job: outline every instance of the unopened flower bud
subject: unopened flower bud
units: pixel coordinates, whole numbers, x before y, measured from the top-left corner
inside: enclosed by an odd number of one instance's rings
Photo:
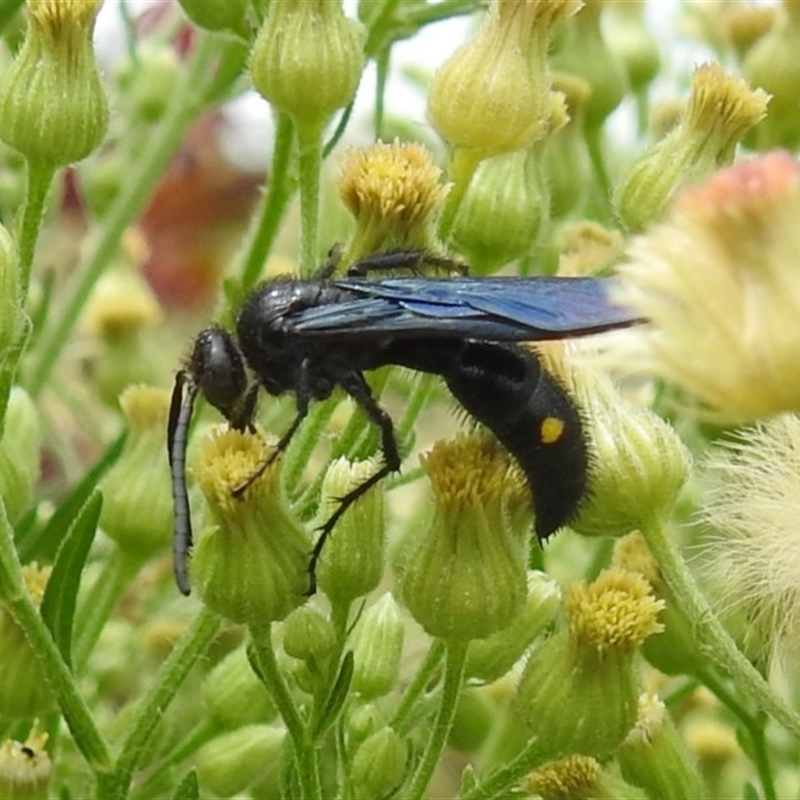
[[[286,654],[293,658],[301,660],[321,659],[332,653],[336,645],[336,633],[332,621],[316,607],[306,604],[292,611],[284,621],[283,630],[283,647]]]
[[[267,623],[285,618],[291,610],[303,603],[308,586],[307,568],[310,545],[306,534],[285,504],[279,492],[277,461],[253,481],[253,476],[269,454],[263,439],[257,435],[231,430],[221,431],[217,429],[201,443],[194,468],[195,477],[206,499],[214,525],[197,538],[191,563],[191,576],[200,596],[211,609],[234,621],[263,627]],[[234,497],[232,491],[247,481],[252,481],[240,497]]]
[[[623,65],[629,86],[636,95],[642,94],[660,71],[660,58],[657,40],[648,28],[645,16],[645,3],[641,0],[620,0],[606,4],[608,9],[605,18],[608,44]]]
[[[255,673],[250,665],[245,647],[241,646],[232,651],[219,662],[204,679],[201,689],[201,693],[204,705],[211,719],[224,729],[233,729],[246,725],[268,722],[275,714],[275,709],[268,696],[265,686]]]
[[[364,62],[364,30],[360,23],[346,17],[339,0],[273,0],[256,38],[251,54],[250,69],[254,86],[275,108],[290,115],[300,129],[314,133],[319,132],[335,111],[348,105],[357,90]]]
[[[409,754],[408,745],[402,737],[390,727],[384,727],[365,740],[356,751],[352,761],[351,774],[356,791],[355,796],[362,797],[388,797],[401,785],[407,769]]]
[[[134,116],[146,123],[153,123],[162,118],[170,103],[174,101],[174,95],[180,67],[178,57],[174,49],[166,45],[138,47],[134,76],[128,94]],[[233,6],[245,4],[235,3],[228,4]]]
[[[238,32],[244,22],[248,4],[245,0],[179,0],[180,6],[192,22],[198,26],[207,30],[214,31],[229,30]]]
[[[482,687],[463,689],[459,695],[452,728],[448,737],[448,746],[462,753],[476,753],[490,736],[497,722],[498,710],[498,704],[491,699]]]
[[[494,0],[484,24],[476,36],[460,48],[435,74],[429,93],[429,115],[434,126],[453,148],[467,148],[485,157],[526,147],[542,135],[547,125],[547,97],[550,89],[546,61],[551,29],[558,21],[575,13],[580,6],[578,0],[548,0],[532,3],[513,0]]]
[[[582,370],[574,375],[576,397],[588,420],[587,433],[593,458],[590,472],[588,496],[579,509],[578,515],[570,524],[575,531],[589,536],[620,536],[663,520],[668,516],[688,476],[691,462],[690,454],[670,425],[652,411],[624,399],[616,390],[606,376]]]
[[[55,700],[34,653],[23,631],[12,617],[5,610],[0,609],[0,690],[0,714],[9,717],[32,718],[52,710]],[[26,589],[36,607],[40,606],[50,572],[50,568],[39,569],[35,564],[23,566],[22,573]]]
[[[9,520],[12,524],[18,521],[31,504],[34,487],[39,479],[42,439],[40,413],[27,393],[21,387],[13,386],[10,392],[3,433],[0,439],[0,495],[3,499]]]
[[[108,103],[95,61],[92,45],[92,32],[100,0],[28,0],[29,24],[25,40],[19,52],[0,82],[0,138],[30,160],[51,168],[62,167],[85,158],[101,144],[108,126]]]
[[[663,702],[654,695],[643,694],[639,699],[637,722],[615,754],[623,775],[629,781],[645,789],[648,796],[674,800],[685,798],[701,798],[709,796],[700,775],[691,761],[673,721]]]
[[[129,433],[120,457],[109,470],[102,483],[104,499],[99,526],[125,551],[144,559],[167,547],[171,539],[173,520],[170,472],[167,460],[164,456],[164,438],[170,401],[169,392],[163,389],[144,386],[131,386],[120,396],[120,404],[128,426]]]
[[[472,274],[481,275],[489,274],[505,264],[530,252],[549,217],[548,193],[540,171],[535,166],[531,150],[521,149],[488,158],[482,162],[475,172],[459,207],[453,232],[453,240],[470,265]]]
[[[506,524],[509,503],[516,504],[520,497],[527,497],[527,490],[509,456],[494,438],[473,434],[438,443],[421,462],[430,479],[435,503],[433,518],[428,528],[410,533],[401,557],[401,583],[403,600],[413,616],[429,634],[446,639],[479,639],[506,628],[522,609],[526,593],[526,570],[528,539]]]
[[[800,46],[800,9],[795,2],[782,2],[776,11],[772,27],[750,49],[742,65],[743,74],[751,82],[771,95],[768,113],[755,132],[755,139],[758,149],[765,150],[775,147],[784,147],[795,150],[800,142],[800,122],[797,110],[797,87],[800,82],[800,63],[797,58]]]
[[[569,627],[548,639],[532,651],[518,688],[517,709],[530,731],[538,737],[538,746],[543,760],[578,752],[599,757],[607,756],[621,743],[635,722],[638,696],[635,655],[643,640],[661,629],[656,619],[662,603],[654,598],[646,581],[639,575],[616,569],[605,570],[592,584],[573,585],[566,591],[564,608]]]
[[[341,258],[341,268],[346,269],[355,261],[375,253],[408,250],[436,253],[441,249],[436,240],[434,224],[446,193],[441,177],[441,170],[435,165],[431,153],[420,144],[395,142],[391,144],[377,143],[368,148],[352,149],[345,155],[339,186],[340,196],[356,220],[355,230]]]
[[[488,637],[470,642],[465,671],[466,677],[489,683],[495,681],[510,670],[535,640],[555,618],[561,606],[561,591],[557,582],[542,572],[529,572],[528,577],[528,595],[520,614],[516,616],[508,627]]]
[[[102,399],[109,405],[116,406],[118,397],[131,383],[158,384],[162,377],[160,369],[161,344],[155,340],[154,331],[162,316],[158,302],[137,266],[143,257],[143,242],[137,235],[131,235],[125,239],[124,260],[105,273],[95,287],[83,311],[82,324],[97,339],[97,353],[89,368],[90,374]]]
[[[769,96],[761,89],[751,90],[744,80],[727,76],[718,64],[704,64],[694,71],[690,100],[679,124],[668,134],[636,159],[617,188],[613,199],[616,212],[630,230],[640,231],[659,217],[670,199],[679,187],[700,182],[718,168],[732,163],[737,145],[748,131],[766,115]]]
[[[202,787],[220,797],[233,797],[244,792],[265,773],[280,772],[283,758],[285,730],[277,726],[261,725],[247,725],[221,735],[203,745],[196,753],[195,762],[200,783]]]
[[[740,64],[744,61],[745,56],[755,44],[774,27],[780,7],[773,5],[741,5],[737,4],[726,8],[725,20],[727,32],[727,38],[735,53]],[[753,75],[748,75],[755,85],[761,85],[758,80],[753,80]],[[745,62],[744,69],[748,70]]]
[[[628,86],[623,63],[617,54],[608,45],[601,25],[604,0],[586,0],[580,11],[564,27],[551,63],[555,69],[579,76],[590,84],[591,90],[585,108],[585,118],[586,128],[591,131],[597,131],[621,101]]]
[[[52,764],[45,748],[48,736],[43,733],[37,733],[33,730],[24,743],[6,738],[0,745],[0,797],[16,800],[37,800],[49,796],[48,789],[52,773]]]
[[[346,609],[353,600],[366,594],[377,586],[383,574],[385,563],[386,531],[383,491],[376,486],[360,498],[345,512],[326,542],[317,567],[317,581],[333,606]],[[322,498],[319,510],[320,518],[326,520],[334,513],[341,499],[375,472],[378,467],[373,461],[350,462],[343,458],[331,463],[322,485]]]
[[[404,627],[400,610],[391,593],[386,593],[365,611],[354,630],[352,644],[354,659],[354,668],[352,688],[366,699],[373,699],[387,694],[395,687],[399,672],[404,634]]]

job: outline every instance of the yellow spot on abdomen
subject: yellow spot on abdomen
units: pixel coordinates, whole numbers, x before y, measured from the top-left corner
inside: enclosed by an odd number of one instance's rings
[[[540,428],[540,439],[543,444],[553,444],[559,440],[563,433],[565,425],[564,420],[554,417],[547,417],[542,422]]]

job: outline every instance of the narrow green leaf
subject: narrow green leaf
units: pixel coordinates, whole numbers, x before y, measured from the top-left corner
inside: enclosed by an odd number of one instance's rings
[[[199,785],[196,771],[192,769],[180,781],[172,795],[172,800],[198,800],[199,796]]]
[[[96,531],[102,505],[102,494],[96,489],[80,510],[70,527],[57,554],[41,607],[41,614],[53,637],[67,665],[71,665],[71,648],[76,599],[85,562]]]
[[[313,740],[318,740],[336,721],[345,704],[352,680],[354,669],[354,659],[352,651],[347,651],[344,656],[335,682],[321,712],[317,723],[314,727]]]

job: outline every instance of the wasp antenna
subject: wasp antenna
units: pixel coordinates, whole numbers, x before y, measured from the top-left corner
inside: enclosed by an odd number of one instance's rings
[[[173,561],[175,578],[179,590],[185,595],[190,595],[190,584],[188,572],[188,556],[192,547],[192,536],[191,521],[186,482],[186,452],[189,426],[198,389],[191,383],[184,399],[181,403],[182,388],[186,381],[186,375],[178,372],[172,398],[169,422],[169,456],[172,479],[174,518]]]

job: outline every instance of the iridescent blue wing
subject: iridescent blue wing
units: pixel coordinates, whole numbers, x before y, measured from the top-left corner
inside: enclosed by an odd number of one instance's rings
[[[503,277],[481,278],[460,277],[443,279],[406,278],[372,279],[350,278],[333,281],[333,285],[353,296],[340,302],[310,307],[290,314],[293,331],[302,336],[321,336],[333,338],[363,338],[366,333],[398,337],[439,336],[504,341],[522,341],[565,338],[589,334],[626,326],[640,320],[637,314],[612,302],[608,294],[614,279],[592,278],[507,278]]]

